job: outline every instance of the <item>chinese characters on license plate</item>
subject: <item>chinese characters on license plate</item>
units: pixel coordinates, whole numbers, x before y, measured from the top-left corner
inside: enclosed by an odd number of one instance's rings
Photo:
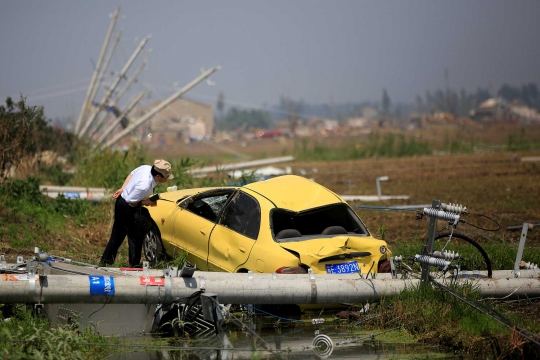
[[[326,265],[326,273],[329,274],[342,274],[355,273],[360,272],[359,266],[357,262],[358,261],[352,261],[347,263],[329,264]]]

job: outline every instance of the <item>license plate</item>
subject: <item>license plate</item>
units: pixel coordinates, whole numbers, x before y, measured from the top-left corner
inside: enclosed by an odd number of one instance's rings
[[[353,261],[346,263],[330,264],[326,264],[326,273],[329,274],[342,274],[355,273],[360,272],[360,269],[358,264],[357,261]]]

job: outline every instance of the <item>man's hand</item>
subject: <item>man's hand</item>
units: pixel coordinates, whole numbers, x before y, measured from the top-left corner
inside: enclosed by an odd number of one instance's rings
[[[118,189],[117,191],[111,195],[112,197],[112,198],[116,199],[122,194],[123,190],[122,188]]]

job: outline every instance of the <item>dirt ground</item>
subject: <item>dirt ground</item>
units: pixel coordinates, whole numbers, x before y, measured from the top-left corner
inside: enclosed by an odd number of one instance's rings
[[[524,222],[540,223],[540,162],[526,162],[521,159],[530,156],[540,156],[540,150],[525,152],[505,152],[494,149],[489,152],[464,155],[447,155],[404,158],[377,158],[328,162],[322,161],[308,162],[296,161],[273,165],[282,168],[290,166],[293,174],[301,174],[327,187],[339,195],[377,195],[376,177],[388,176],[389,180],[381,183],[381,195],[406,195],[410,199],[375,202],[350,202],[373,234],[377,233],[382,224],[386,229],[386,239],[390,244],[398,240],[427,236],[427,217],[417,222],[414,211],[380,211],[371,207],[431,204],[433,200],[465,205],[471,214],[465,220],[487,229],[492,229],[497,225],[481,215],[487,216],[500,224],[501,229],[495,233],[464,225],[459,225],[459,231],[477,238],[491,239],[495,238],[518,242],[521,231],[506,231],[507,226],[522,226]],[[288,138],[254,140],[249,142],[233,141],[216,145],[205,142],[190,144],[179,143],[150,149],[150,156],[172,158],[189,156],[196,159],[205,159],[205,164],[229,163],[271,157],[290,155],[301,140]],[[475,130],[479,134],[483,133],[491,139],[500,136],[499,142],[508,136],[508,129],[503,127]],[[352,138],[325,138],[319,140],[329,147],[336,146]],[[533,230],[528,233],[528,244],[540,244],[540,230]],[[425,132],[422,136],[439,136],[443,129],[439,127]],[[481,135],[475,135],[482,141]]]

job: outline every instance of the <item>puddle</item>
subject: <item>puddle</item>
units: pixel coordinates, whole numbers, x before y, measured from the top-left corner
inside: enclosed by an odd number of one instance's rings
[[[111,358],[117,360],[130,360],[149,359],[162,360],[189,359],[212,360],[253,359],[413,359],[458,359],[459,357],[442,353],[436,349],[418,345],[389,343],[376,339],[381,335],[366,333],[362,334],[349,332],[353,330],[357,332],[362,330],[357,327],[334,323],[319,325],[284,322],[270,317],[256,317],[254,321],[243,321],[246,327],[242,330],[237,326],[226,323],[221,334],[213,333],[197,339],[175,338],[159,338],[148,336],[132,337],[125,340],[134,347],[133,351]],[[303,319],[304,323],[311,319]]]

